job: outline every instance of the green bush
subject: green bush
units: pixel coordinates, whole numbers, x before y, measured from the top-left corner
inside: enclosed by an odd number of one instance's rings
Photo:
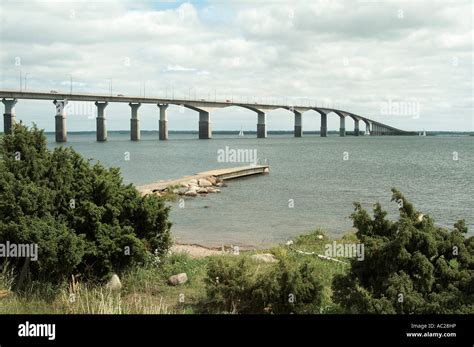
[[[306,261],[297,262],[286,258],[281,258],[279,264],[262,266],[244,257],[237,260],[229,257],[220,257],[211,260],[208,265],[206,284],[206,289],[210,307],[218,312],[249,313],[310,313],[319,312],[319,308],[322,298],[322,286],[313,265]]]
[[[401,193],[394,189],[392,199],[399,204],[400,218],[394,222],[386,219],[386,213],[379,204],[375,205],[373,219],[357,202],[352,217],[358,240],[365,245],[365,261],[352,260],[350,271],[345,275],[336,275],[333,281],[334,300],[350,313],[439,313],[445,314],[474,312],[474,237],[465,237],[467,229],[463,221],[456,222],[452,231],[434,225],[434,221],[428,216],[417,212],[411,203],[407,201]]]
[[[255,286],[255,280],[251,262],[247,257],[238,258],[226,257],[218,257],[210,259],[208,264],[207,277],[205,278],[206,290],[209,301],[209,306],[219,312],[249,312],[253,311],[254,305],[252,292]]]
[[[0,144],[0,243],[34,243],[38,245],[38,261],[30,261],[23,258],[8,258],[17,274],[24,273],[28,279],[54,282],[58,282],[74,273],[81,273],[85,278],[102,279],[111,272],[120,272],[133,265],[143,263],[148,251],[162,256],[169,249],[170,241],[168,214],[169,210],[161,199],[153,195],[142,197],[132,185],[124,185],[119,170],[115,168],[107,169],[97,163],[92,164],[71,148],[59,147],[51,151],[47,149],[45,135],[35,126],[31,129],[16,123],[13,133],[2,138]]]

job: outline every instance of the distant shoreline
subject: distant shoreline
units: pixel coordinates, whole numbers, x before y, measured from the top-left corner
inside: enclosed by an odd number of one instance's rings
[[[464,132],[460,131],[427,131],[427,136],[474,136],[474,132],[468,131]],[[229,135],[233,135],[238,134],[240,130],[212,130],[213,134]],[[275,135],[286,134],[293,135],[294,131],[292,130],[268,130],[266,133]],[[168,133],[171,134],[198,134],[198,131],[192,130],[169,130]],[[94,130],[89,130],[85,131],[68,131],[68,134],[94,134],[97,132]],[[109,130],[108,133],[127,134],[131,131],[127,130]],[[158,134],[159,130],[141,130],[141,133],[154,133]],[[321,133],[318,131],[304,131],[305,134],[319,135]],[[244,130],[245,134],[255,134],[258,132],[251,130]],[[328,131],[328,135],[329,134],[339,135],[339,130],[335,130],[333,131]],[[48,135],[53,135],[56,133],[53,131],[45,131],[44,133]],[[353,132],[349,131],[345,133],[349,135]],[[410,135],[411,138],[415,135]],[[394,137],[400,137],[399,135]]]

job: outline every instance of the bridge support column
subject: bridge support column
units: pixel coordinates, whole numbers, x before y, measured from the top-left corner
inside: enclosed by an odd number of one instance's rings
[[[365,134],[363,135],[371,134],[370,123],[369,123],[364,120],[365,126]]]
[[[54,100],[53,103],[54,103],[56,107],[55,126],[55,141],[58,142],[67,142],[67,134],[66,119],[66,115],[65,108],[69,101],[65,100]]]
[[[359,136],[359,131],[360,133],[359,126],[359,121],[360,120],[356,119],[354,121],[354,134],[355,136]]]
[[[302,115],[300,112],[294,111],[295,118],[294,133],[294,137],[302,137],[303,133],[302,128]]]
[[[140,140],[140,131],[138,114],[138,110],[141,105],[141,103],[128,103],[131,108],[131,139],[132,141],[136,141]]]
[[[344,137],[345,135],[345,118],[344,116],[340,116],[340,123],[339,136]]]
[[[158,104],[158,106],[160,110],[159,131],[159,140],[168,140],[168,134],[167,119],[167,115],[166,111],[168,107],[168,104]]]
[[[321,114],[321,119],[320,136],[323,137],[327,137],[327,114]]]
[[[265,138],[267,137],[266,120],[266,114],[263,112],[258,112],[257,132],[257,138]]]
[[[18,100],[14,99],[8,100],[4,98],[1,102],[5,105],[4,120],[4,133],[7,134],[11,134],[15,120],[15,106]]]
[[[210,119],[210,113],[206,111],[199,111],[199,139],[211,139],[212,137],[212,133]]]
[[[105,109],[108,104],[108,102],[94,102],[97,107],[96,129],[96,137],[98,142],[103,142],[107,140],[107,129],[106,124]]]

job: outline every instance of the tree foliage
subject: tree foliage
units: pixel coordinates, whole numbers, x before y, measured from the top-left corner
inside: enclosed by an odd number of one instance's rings
[[[352,260],[349,272],[345,275],[337,275],[333,281],[334,300],[351,313],[474,313],[474,237],[466,237],[467,229],[463,220],[457,222],[452,230],[436,226],[432,218],[417,211],[397,189],[392,189],[392,200],[399,205],[399,220],[391,221],[386,218],[387,213],[376,203],[373,218],[362,207],[359,203],[355,203],[355,211],[351,216],[354,226],[357,230],[356,235],[365,248],[365,261]]]
[[[271,268],[259,273],[258,268],[262,265],[257,265],[246,257],[237,260],[226,257],[220,257],[211,260],[208,265],[208,269],[206,281],[206,291],[211,307],[219,312],[250,313],[278,313],[282,314],[297,313],[311,313],[318,312],[322,299],[322,287],[318,274],[313,265],[307,261],[296,261],[281,257],[278,264],[270,266]]]
[[[104,167],[98,163],[93,164],[69,147],[58,147],[51,151],[47,147],[45,134],[34,126],[30,129],[21,124],[16,124],[13,133],[2,138],[0,145],[0,243],[38,244],[38,260],[26,262],[24,258],[8,259],[19,274],[27,263],[29,279],[56,282],[75,273],[82,273],[85,277],[99,279],[112,272],[119,272],[130,266],[144,261],[147,252],[153,252],[159,255],[166,252],[170,244],[168,209],[160,198],[153,195],[142,197],[133,186],[124,184],[118,169]]]

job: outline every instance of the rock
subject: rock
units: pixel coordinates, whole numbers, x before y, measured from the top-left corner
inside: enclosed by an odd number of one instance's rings
[[[170,277],[169,276],[168,282],[170,285],[174,285],[174,286],[186,283],[188,280],[187,274],[185,273],[179,273],[181,274],[174,275]]]
[[[198,183],[200,187],[208,187],[212,186],[211,182],[210,182],[206,179],[199,179],[199,182]]]
[[[218,187],[222,187],[223,185],[223,183],[221,182],[217,182],[215,186]]]
[[[253,260],[261,262],[270,263],[275,263],[279,261],[274,257],[274,255],[273,254],[265,253],[261,254],[256,254],[251,256],[250,258]]]
[[[215,177],[214,176],[210,176],[206,179],[213,185],[216,185],[217,183],[217,181]]]
[[[185,195],[188,190],[188,188],[184,187],[183,187],[179,189],[178,188],[177,193],[179,195]]]
[[[113,291],[117,291],[121,290],[122,286],[120,279],[117,274],[113,274],[109,281],[107,283],[105,287],[106,287],[106,289]]]
[[[216,183],[216,184],[219,183],[223,183],[223,180],[221,178],[217,177],[215,177]]]
[[[198,184],[198,180],[196,179],[192,179],[186,183],[189,185],[196,185]]]
[[[11,295],[12,293],[11,291],[7,290],[0,290],[0,298],[6,297]]]
[[[201,187],[197,189],[197,193],[200,194],[206,194],[210,191],[207,190],[210,188]]]
[[[186,191],[187,192],[183,195],[188,196],[194,197],[197,196],[197,191],[193,189]]]
[[[188,183],[182,182],[178,185],[181,187],[188,187]]]
[[[207,187],[209,188],[205,188],[208,193],[216,193],[216,189],[212,187]]]

